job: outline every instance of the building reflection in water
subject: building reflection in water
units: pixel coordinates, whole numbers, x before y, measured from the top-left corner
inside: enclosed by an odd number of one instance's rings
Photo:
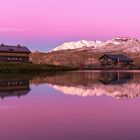
[[[100,78],[100,82],[106,85],[109,84],[115,85],[118,84],[123,84],[128,82],[128,81],[133,79],[133,73],[129,73],[128,71],[128,73],[124,72],[102,72]]]
[[[2,99],[6,97],[16,96],[19,97],[25,95],[27,95],[28,94],[30,90],[29,83],[29,79],[10,79],[8,80],[4,79],[0,79],[0,96]]]
[[[52,88],[56,90],[56,92],[60,92],[67,95],[80,96],[84,97],[89,96],[102,96],[106,95],[107,96],[111,96],[115,98],[134,98],[140,95],[140,89],[139,82],[140,84],[139,78],[137,79],[140,75],[140,74],[137,74],[129,72],[78,72],[71,72],[67,73],[59,74],[47,76],[42,75],[42,76],[29,77],[11,78],[11,80],[9,76],[8,80],[0,78],[0,97],[3,98],[11,96],[15,96],[19,97],[28,94],[30,90],[30,84],[36,84],[40,85],[41,84],[46,83]],[[29,83],[29,79],[31,79],[30,81]]]

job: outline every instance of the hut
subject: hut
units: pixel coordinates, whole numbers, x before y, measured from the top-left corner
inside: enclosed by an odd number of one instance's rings
[[[29,63],[29,54],[31,53],[29,49],[27,47],[19,45],[19,43],[17,46],[7,45],[1,44],[0,47],[0,62],[16,62],[25,63]]]
[[[132,65],[134,61],[128,57],[124,55],[120,54],[106,54],[104,55],[99,58],[101,65],[108,66],[127,66]]]

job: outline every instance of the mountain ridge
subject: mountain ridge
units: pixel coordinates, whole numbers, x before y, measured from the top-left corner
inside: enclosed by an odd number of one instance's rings
[[[128,50],[128,49],[133,52],[135,52],[140,51],[140,40],[136,39],[137,38],[123,37],[117,37],[117,38],[110,40],[104,41],[106,42],[98,41],[90,41],[84,40],[68,42],[61,45],[53,49],[52,52],[56,51],[69,50],[90,50],[94,51],[97,50],[114,49],[114,50],[119,48],[123,49],[124,48]],[[117,48],[114,48],[115,47]]]
[[[34,53],[32,54],[33,58],[35,55],[37,59],[37,62],[34,58],[35,62],[40,63],[57,65],[73,67],[81,67],[82,65],[94,68],[99,68],[99,63],[100,65],[99,59],[102,55],[107,54],[122,54],[127,56],[134,60],[134,63],[138,66],[140,66],[140,40],[136,39],[137,38],[123,37],[118,37],[111,40],[105,41],[107,42],[97,41],[85,41],[87,40],[76,41],[65,43],[55,48],[49,52],[41,54],[42,53]]]

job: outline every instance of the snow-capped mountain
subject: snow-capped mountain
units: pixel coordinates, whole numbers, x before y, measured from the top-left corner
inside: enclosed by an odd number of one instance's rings
[[[71,50],[75,49],[79,49],[83,47],[97,47],[102,45],[104,43],[101,41],[92,41],[80,40],[82,41],[78,41],[74,42],[75,41],[71,42],[65,43],[60,46],[59,46],[52,50],[55,51],[64,50],[71,49]]]
[[[116,50],[120,50],[120,49],[124,51],[122,52],[136,52],[140,51],[140,41],[138,39],[127,37],[123,37],[119,38],[116,38],[111,40],[105,41],[107,42],[97,41],[88,41],[84,40],[73,42],[75,41],[71,42],[65,43],[53,49],[52,51],[70,50],[94,50],[92,51],[97,50],[95,51],[99,50],[101,51],[102,50],[111,50],[115,51]]]
[[[93,67],[98,67],[100,63],[99,60],[99,59],[102,55],[110,53],[115,54],[121,54],[125,55],[134,60],[135,64],[139,66],[140,62],[140,40],[134,38],[126,37],[119,37],[111,40],[105,41],[107,42],[97,41],[88,41],[84,40],[78,41],[68,42],[61,45],[57,47],[45,54],[39,56],[41,57],[39,61],[41,63],[65,66],[72,67],[78,67],[82,65],[89,66],[97,65]]]

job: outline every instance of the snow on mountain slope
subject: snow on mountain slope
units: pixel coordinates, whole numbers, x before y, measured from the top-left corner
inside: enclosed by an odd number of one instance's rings
[[[71,42],[65,43],[60,46],[59,46],[52,50],[54,51],[65,50],[70,49],[74,50],[72,49],[79,49],[83,47],[96,47],[102,45],[102,42],[100,41],[95,41],[97,42],[92,41],[80,40],[82,41],[73,42],[75,41]]]
[[[117,38],[110,40],[109,40],[105,42],[99,41],[89,41],[83,40],[75,42],[74,41],[72,42],[65,43],[60,46],[57,47],[52,50],[53,51],[68,50],[68,49],[73,50],[83,50],[87,49],[96,50],[114,50],[112,51],[119,50],[123,50],[123,52],[136,52],[140,51],[140,41],[134,38],[124,37],[120,37],[122,38]]]

